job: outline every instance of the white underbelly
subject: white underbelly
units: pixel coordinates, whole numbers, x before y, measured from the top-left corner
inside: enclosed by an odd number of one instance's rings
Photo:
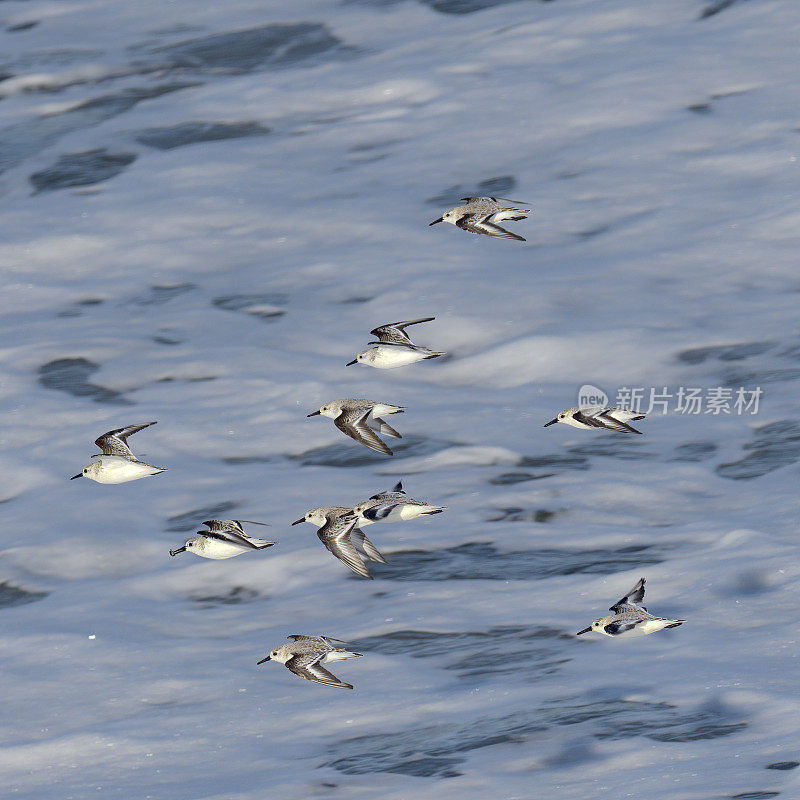
[[[425,355],[421,352],[408,349],[398,348],[376,348],[376,352],[371,363],[375,368],[388,369],[401,367],[412,364],[424,359]]]
[[[134,462],[117,456],[105,457],[100,460],[101,468],[96,475],[87,475],[98,483],[109,484],[117,484],[135,480],[162,472],[162,470],[140,462]]]
[[[201,551],[197,551],[197,554],[206,558],[218,560],[225,559],[239,555],[249,549],[232,544],[221,542],[214,542],[208,545]]]

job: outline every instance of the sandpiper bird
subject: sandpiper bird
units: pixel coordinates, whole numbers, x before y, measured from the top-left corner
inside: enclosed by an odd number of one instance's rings
[[[390,414],[404,412],[404,407],[371,401],[366,399],[348,398],[328,402],[318,410],[307,415],[309,417],[321,414],[334,420],[336,427],[345,434],[363,445],[386,455],[393,455],[392,451],[374,432],[371,425],[381,434],[402,438],[398,432],[384,421],[381,417]]]
[[[445,355],[445,353],[432,350],[428,348],[415,345],[405,331],[406,327],[436,319],[432,317],[384,324],[372,330],[372,334],[378,337],[379,342],[370,342],[371,347],[360,352],[354,360],[345,364],[348,366],[360,363],[377,368],[386,369],[401,367],[426,359],[430,359]]]
[[[250,524],[267,525],[267,523],[256,522],[247,520],[210,520],[201,523],[210,529],[206,531],[198,531],[196,536],[187,540],[183,546],[175,550],[170,550],[170,555],[174,556],[181,552],[192,552],[201,557],[212,559],[224,559],[236,556],[248,551],[264,549],[277,543],[249,536],[243,531],[242,522]]]
[[[84,467],[78,475],[73,476],[70,480],[82,477],[86,477],[99,483],[108,484],[117,484],[135,480],[165,471],[165,469],[148,464],[138,459],[127,445],[127,437],[157,422],[151,422],[140,425],[132,425],[107,432],[94,441],[101,450],[101,455],[91,457],[99,459]]]
[[[599,618],[594,621],[591,626],[580,631],[575,635],[580,635],[593,631],[610,636],[629,638],[651,634],[666,628],[678,627],[686,620],[656,617],[647,612],[645,607],[638,605],[643,599],[645,591],[645,579],[641,577],[632,590],[625,595],[609,609],[614,615]]]
[[[641,431],[635,429],[626,423],[630,420],[639,420],[645,418],[645,414],[611,406],[581,406],[568,409],[559,413],[557,417],[544,425],[544,428],[559,422],[578,428],[603,428],[620,432],[641,434]]]
[[[318,507],[310,510],[302,517],[291,524],[294,525],[309,522],[318,526],[317,535],[327,549],[354,572],[369,579],[373,579],[363,559],[387,563],[383,556],[358,526],[359,521],[351,508],[341,507]]]
[[[392,489],[380,492],[354,507],[353,512],[358,518],[358,525],[362,527],[374,523],[390,523],[413,519],[422,515],[431,515],[443,512],[447,508],[433,505],[408,497],[403,490],[402,482],[398,482]]]
[[[443,221],[453,224],[471,233],[488,235],[492,237],[526,241],[523,237],[510,232],[496,224],[504,220],[520,220],[525,219],[530,210],[503,205],[498,201],[503,200],[509,203],[516,203],[521,202],[493,197],[465,197],[461,200],[467,204],[449,209],[442,216],[428,224],[431,226]]]
[[[269,655],[257,663],[261,664],[270,661],[276,661],[285,665],[290,671],[304,679],[340,688],[353,689],[352,685],[342,681],[322,666],[322,664],[364,656],[362,654],[335,647],[331,642],[345,643],[331,637],[299,635],[295,634],[287,637],[293,641],[271,651]]]

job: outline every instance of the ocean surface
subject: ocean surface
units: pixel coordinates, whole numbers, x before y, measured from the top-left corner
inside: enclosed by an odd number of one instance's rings
[[[794,0],[344,0],[196,2],[0,1],[0,410],[0,677],[0,776],[4,796],[29,800],[361,800],[702,800],[800,798],[798,479],[800,475],[800,167],[799,4]],[[449,507],[444,514],[367,530],[389,561],[363,581],[326,553],[310,525],[289,526],[314,505],[352,505],[401,479],[410,496]],[[353,692],[302,681],[276,663],[255,664],[293,632],[345,638],[364,657],[334,665]],[[403,434],[391,459],[360,446],[309,411],[340,397],[365,397],[408,407],[390,422]],[[167,472],[122,486],[67,480],[89,462],[95,437],[111,428],[158,420],[130,441],[135,451]],[[588,387],[610,397],[643,396],[642,437],[544,425]],[[687,624],[635,641],[575,635],[642,577],[647,577],[647,608]],[[279,545],[222,562],[169,554],[210,517],[263,520],[273,527],[250,531]],[[381,323],[424,316],[437,319],[412,330],[415,340],[449,355],[393,371],[346,366]],[[429,223],[470,193],[528,202],[530,219],[507,224],[528,242],[497,240]]]

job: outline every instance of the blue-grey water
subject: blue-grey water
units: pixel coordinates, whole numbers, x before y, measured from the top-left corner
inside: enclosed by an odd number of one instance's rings
[[[800,384],[797,48],[800,8],[793,0],[517,0],[321,0],[293,3],[91,3],[10,0],[0,3],[0,266],[0,520],[0,627],[3,688],[0,770],[5,795],[26,800],[237,800],[331,798],[709,800],[800,796],[798,671]],[[363,581],[326,553],[310,525],[289,526],[313,505],[351,505],[400,480],[410,495],[449,507],[446,513],[367,531],[388,560]],[[544,425],[588,386],[615,398],[635,389],[667,399],[637,424],[641,437]],[[358,445],[310,410],[347,395],[406,405],[391,460]],[[303,681],[275,663],[255,664],[293,632],[348,639],[365,657],[335,665],[352,693]],[[105,430],[153,420],[130,444],[165,473],[118,487],[67,479],[89,461],[95,438]],[[168,553],[213,516],[270,521],[274,548],[222,562]],[[379,323],[425,316],[437,319],[413,330],[417,340],[449,356],[394,371],[346,366]],[[651,612],[688,619],[681,627],[631,642],[575,635],[642,577]],[[526,244],[480,237],[430,222],[470,193],[503,196],[530,203],[530,219],[508,224]],[[758,393],[759,406],[737,413],[739,392]],[[693,414],[679,406],[689,389],[703,401]]]

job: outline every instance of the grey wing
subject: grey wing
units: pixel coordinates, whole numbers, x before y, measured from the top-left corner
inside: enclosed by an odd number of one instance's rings
[[[490,213],[499,210],[499,204],[497,198],[489,196],[473,196],[460,198],[466,205],[462,207],[473,213],[481,212]]]
[[[371,412],[371,408],[366,410],[358,409],[348,413],[344,412],[334,419],[335,426],[346,435],[360,443],[378,452],[388,455],[393,455],[392,451],[387,446],[368,425],[366,421]]]
[[[396,438],[402,438],[402,435],[397,431],[382,418],[374,418],[374,422],[378,424],[378,430],[377,432],[383,435],[388,435],[392,436]]]
[[[106,432],[95,440],[95,444],[100,448],[103,455],[115,455],[136,458],[127,444],[127,438],[131,435],[139,431],[156,423],[155,421],[141,425],[133,425],[118,429]]]
[[[293,634],[286,637],[296,641],[301,639],[310,640],[323,643],[335,642],[343,644],[347,644],[346,641],[327,636],[317,636]]]
[[[357,522],[356,518],[348,519],[333,519],[328,521],[318,531],[318,536],[327,549],[338,559],[356,573],[369,579],[372,577],[357,549],[350,540],[350,535]]]
[[[525,201],[517,201],[512,199],[492,196],[482,196],[478,197],[465,197],[461,198],[462,201],[469,202],[487,201],[497,203],[500,201],[512,203],[512,204],[526,206],[531,204]]]
[[[645,590],[645,578],[640,578],[632,589],[608,610],[617,613],[632,610],[639,610],[648,611],[643,606],[639,605],[644,598]]]
[[[405,493],[402,487],[402,482],[398,480],[398,483],[390,490],[382,490],[376,494],[370,497],[371,500],[376,499],[384,499],[390,497],[395,494],[405,494]]]
[[[385,559],[379,551],[362,530],[356,527],[352,531],[349,538],[364,552],[368,559],[382,563],[387,563]]]
[[[639,621],[615,621],[604,626],[604,630],[611,635],[617,635],[633,629],[641,622]]]
[[[209,520],[201,523],[213,531],[233,531],[243,534],[244,532],[240,521],[236,520]]]
[[[597,414],[582,411],[578,411],[573,414],[573,419],[590,427],[599,428],[604,428],[608,427],[605,422],[596,418]]]
[[[257,549],[253,543],[249,539],[233,530],[211,530],[207,531],[197,531],[198,534],[208,539],[212,539],[248,548]]]
[[[620,432],[635,433],[640,434],[641,432],[633,428],[629,425],[615,418],[608,413],[607,412],[614,409],[607,409],[595,415],[595,419],[603,424],[601,426]]]
[[[388,517],[395,508],[402,504],[395,502],[383,502],[364,510],[362,514],[363,517],[373,522],[378,522]]]
[[[533,205],[526,201],[519,201],[508,198],[495,197],[491,199],[497,202],[501,201],[511,203],[515,205],[524,206],[528,206]]]
[[[472,214],[466,214],[456,221],[456,225],[462,229],[475,234],[482,234],[497,238],[502,238],[522,241],[526,241],[526,239],[503,228],[489,221],[484,217]]]
[[[352,685],[344,682],[337,678],[330,672],[322,666],[319,662],[325,654],[325,652],[308,654],[296,655],[285,662],[285,666],[296,675],[305,679],[327,685],[335,686],[341,688],[353,689]]]
[[[390,343],[414,344],[405,332],[405,328],[409,326],[429,321],[433,321],[436,317],[430,317],[389,323],[375,328],[369,332],[379,338],[379,342]]]

